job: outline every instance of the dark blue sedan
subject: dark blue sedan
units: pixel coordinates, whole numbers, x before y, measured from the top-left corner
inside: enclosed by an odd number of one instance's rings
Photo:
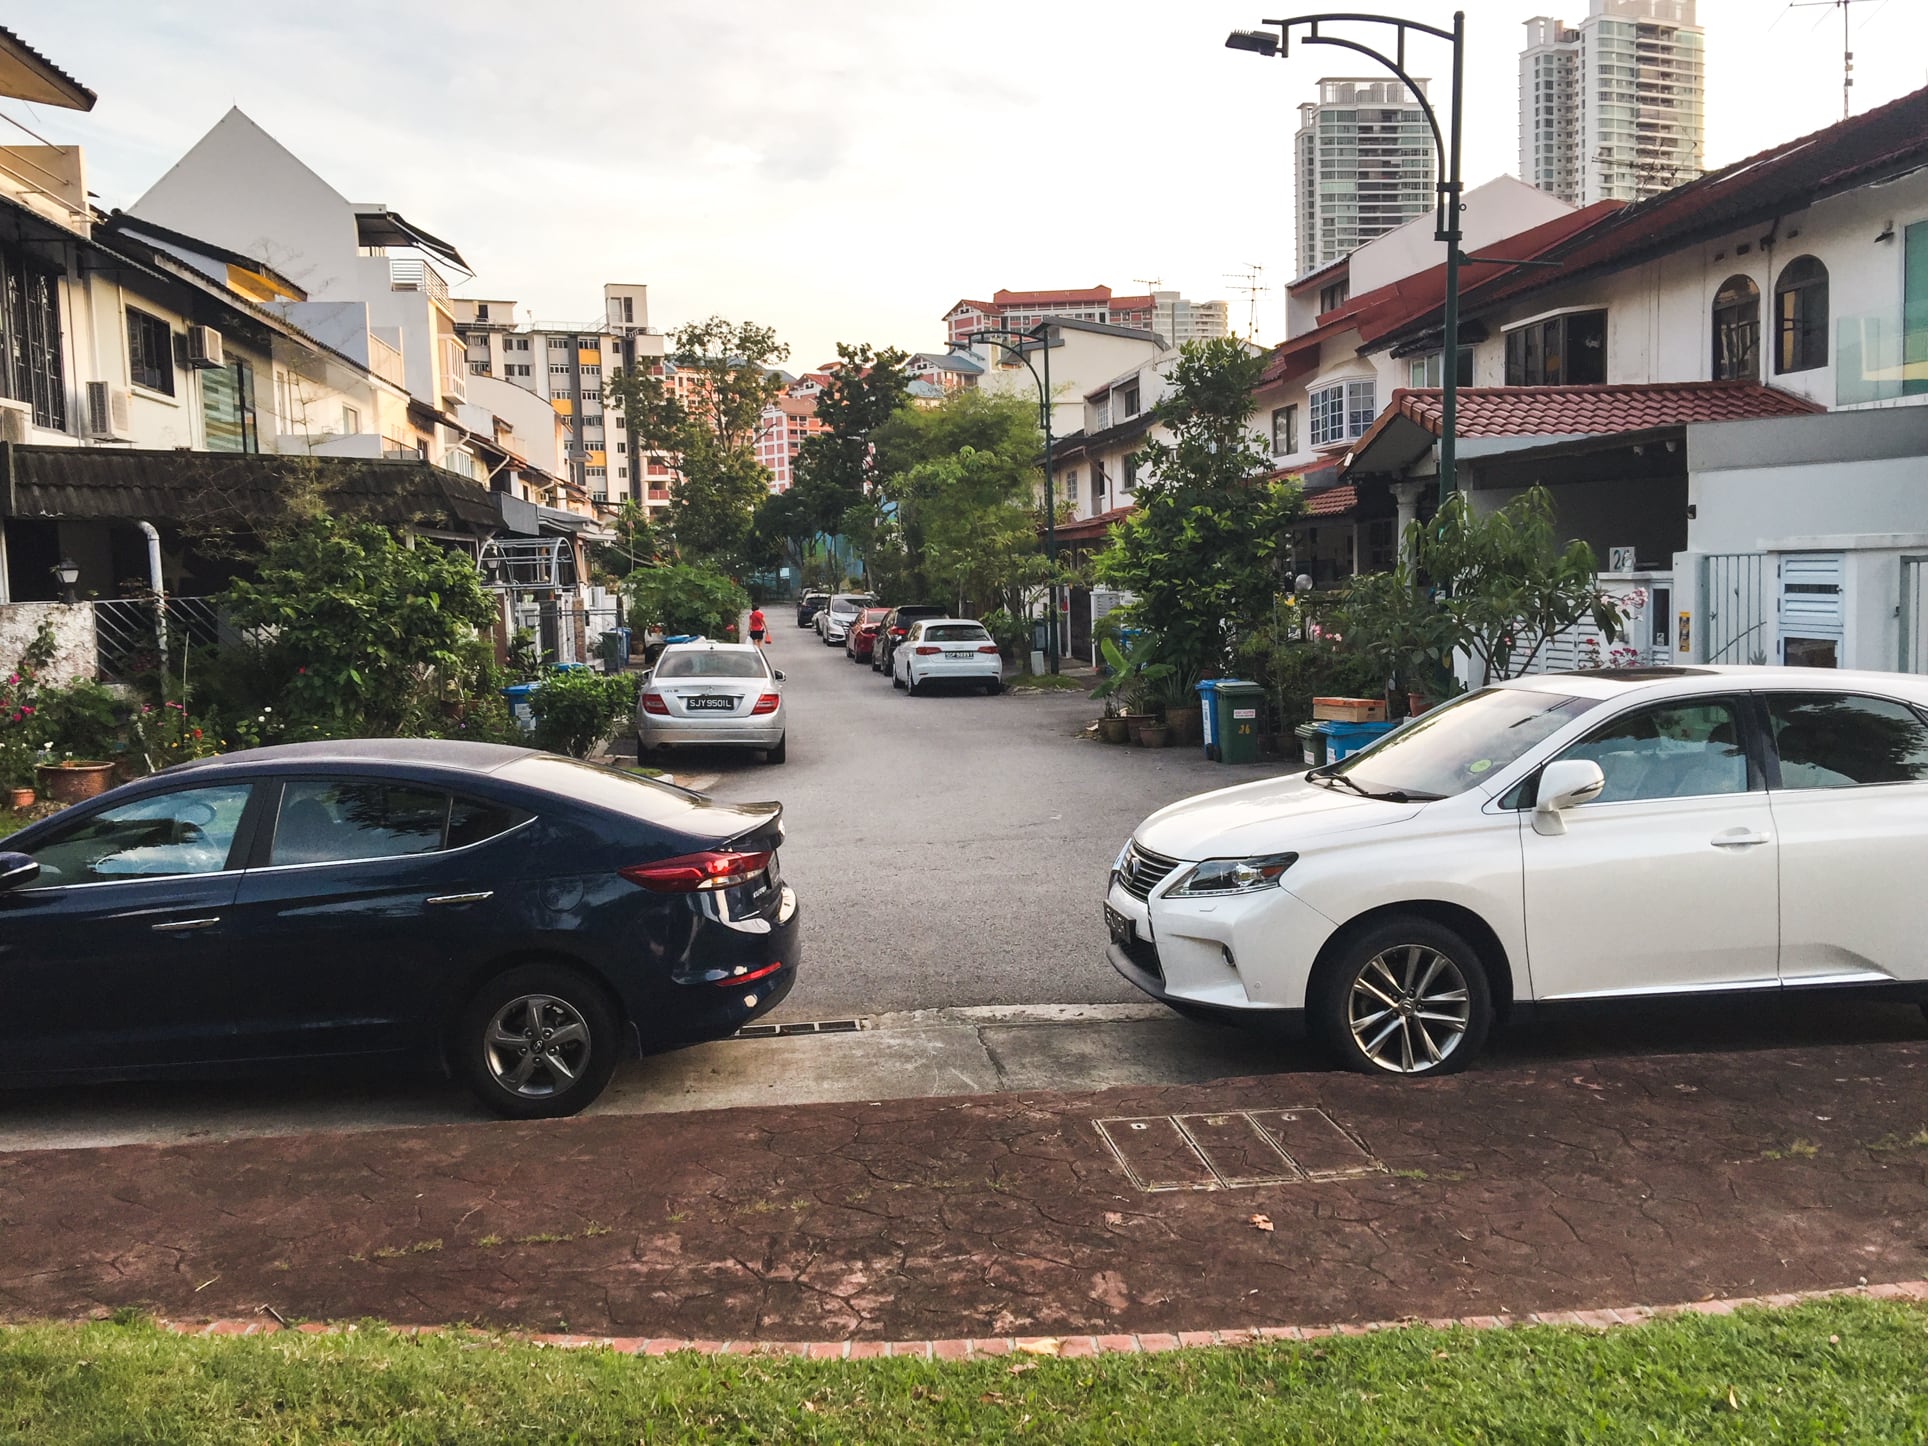
[[[0,1081],[34,1084],[361,1057],[436,1064],[465,1078],[494,1111],[521,1119],[573,1114],[601,1093],[619,1057],[722,1037],[774,1007],[793,986],[798,960],[798,905],[779,875],[780,804],[726,804],[686,790],[528,749],[447,741],[380,740],[314,743],[259,749],[177,766],[44,820],[0,843],[0,996],[29,1030],[0,1051]]]

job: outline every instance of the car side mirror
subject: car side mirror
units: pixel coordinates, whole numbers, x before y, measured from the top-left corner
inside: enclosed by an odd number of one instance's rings
[[[785,681],[785,675],[783,671],[779,670],[773,670],[773,679],[779,683]]]
[[[18,887],[35,880],[41,871],[38,862],[29,855],[15,852],[0,852],[0,893]]]
[[[1596,761],[1580,759],[1564,759],[1550,763],[1542,770],[1533,817],[1534,830],[1545,836],[1560,836],[1566,833],[1563,811],[1596,799],[1605,786],[1604,774]]]

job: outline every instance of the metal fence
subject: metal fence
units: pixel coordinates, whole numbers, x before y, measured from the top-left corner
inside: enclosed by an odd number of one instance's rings
[[[151,598],[98,600],[93,603],[98,680],[107,683],[131,683],[142,674],[158,670],[164,657],[179,658],[183,650],[258,645],[264,640],[259,633],[234,628],[223,615],[216,599],[205,597],[167,597],[162,608]]]
[[[1700,613],[1702,636],[1700,658],[1708,663],[1744,663],[1767,660],[1776,643],[1767,587],[1768,557],[1760,553],[1710,554],[1702,559]]]

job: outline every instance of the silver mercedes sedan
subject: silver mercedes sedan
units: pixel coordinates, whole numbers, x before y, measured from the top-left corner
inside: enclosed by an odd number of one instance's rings
[[[635,714],[639,756],[646,758],[653,748],[682,745],[737,746],[764,750],[766,761],[777,765],[785,762],[787,743],[782,693],[783,674],[770,668],[760,646],[700,640],[667,646],[642,681]]]

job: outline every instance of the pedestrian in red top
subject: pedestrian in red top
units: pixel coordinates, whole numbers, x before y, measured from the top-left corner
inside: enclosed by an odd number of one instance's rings
[[[753,607],[748,618],[749,635],[753,643],[760,646],[764,644],[766,633],[766,621],[765,616],[760,607]]]

